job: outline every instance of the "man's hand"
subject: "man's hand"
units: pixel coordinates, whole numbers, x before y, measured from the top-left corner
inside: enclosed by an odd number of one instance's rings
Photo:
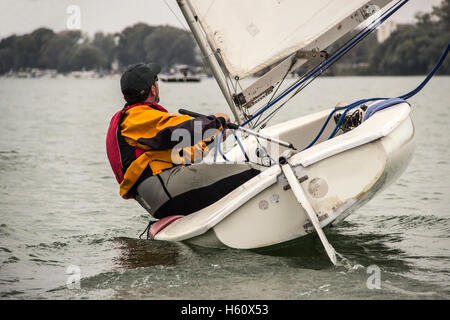
[[[213,115],[218,118],[221,117],[225,119],[226,123],[229,123],[230,121],[230,120],[229,116],[223,113],[217,113]]]
[[[217,117],[216,118],[222,117],[223,118],[224,118],[226,123],[230,123],[230,119],[228,115],[223,113],[217,113],[213,115]],[[230,130],[226,129],[222,137],[222,141],[224,141],[228,135],[228,134]]]

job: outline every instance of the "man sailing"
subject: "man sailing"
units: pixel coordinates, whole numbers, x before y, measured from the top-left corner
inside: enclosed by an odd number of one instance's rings
[[[200,170],[188,165],[201,161],[208,151],[215,137],[230,121],[229,117],[222,113],[194,118],[186,115],[171,114],[159,104],[158,74],[161,70],[160,65],[139,63],[128,67],[119,80],[126,104],[111,120],[106,139],[106,148],[109,161],[120,187],[120,195],[125,199],[135,198],[153,217],[159,219],[172,215],[187,215],[212,204],[240,185],[258,174],[258,170],[250,169],[246,166],[237,166],[229,171],[229,166],[216,164],[214,170]]]

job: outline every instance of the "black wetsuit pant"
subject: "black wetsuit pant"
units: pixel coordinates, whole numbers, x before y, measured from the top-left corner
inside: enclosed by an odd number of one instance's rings
[[[208,206],[219,200],[240,186],[260,173],[261,172],[245,164],[235,164],[231,165],[223,164],[199,164],[201,165],[182,166],[178,166],[165,171],[156,176],[150,176],[142,180],[136,188],[136,195],[135,199],[155,218],[160,219],[172,215],[188,215]]]

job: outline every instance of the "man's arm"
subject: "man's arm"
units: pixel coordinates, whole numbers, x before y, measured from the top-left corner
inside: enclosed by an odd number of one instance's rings
[[[149,147],[154,150],[162,150],[171,149],[176,146],[183,148],[186,147],[192,146],[203,140],[205,132],[208,130],[215,129],[221,130],[229,120],[228,116],[221,114],[217,114],[215,115],[199,117],[194,119],[192,118],[175,125],[170,125],[160,130],[152,138],[140,138],[136,141],[142,145]],[[177,135],[176,133],[177,129],[181,131]],[[188,139],[186,139],[186,134],[188,134]],[[184,118],[187,116],[178,116]],[[176,141],[172,139],[177,138]]]

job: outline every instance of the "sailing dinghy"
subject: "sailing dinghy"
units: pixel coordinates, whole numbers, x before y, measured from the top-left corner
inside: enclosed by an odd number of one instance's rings
[[[205,176],[216,174],[218,165],[229,169],[231,174],[242,167],[260,170],[259,174],[236,188],[215,203],[187,216],[170,216],[153,223],[148,231],[148,236],[154,240],[182,241],[205,247],[227,247],[241,249],[270,249],[313,233],[317,233],[331,261],[337,263],[334,249],[327,239],[323,229],[340,222],[397,179],[406,169],[414,151],[414,127],[407,95],[397,98],[374,98],[361,100],[349,105],[312,114],[271,126],[261,125],[256,122],[269,108],[286,102],[299,91],[408,1],[364,0],[321,0],[309,1],[287,0],[218,0],[214,1],[194,0],[176,0],[235,118],[235,132],[242,132],[234,141],[234,146],[224,153],[219,138],[211,160],[188,166]],[[298,81],[277,95],[280,85],[289,73],[308,62],[316,61],[317,65],[303,74]],[[352,31],[354,36],[334,53],[326,51],[332,43]],[[243,89],[241,80],[270,66],[271,70]]]

